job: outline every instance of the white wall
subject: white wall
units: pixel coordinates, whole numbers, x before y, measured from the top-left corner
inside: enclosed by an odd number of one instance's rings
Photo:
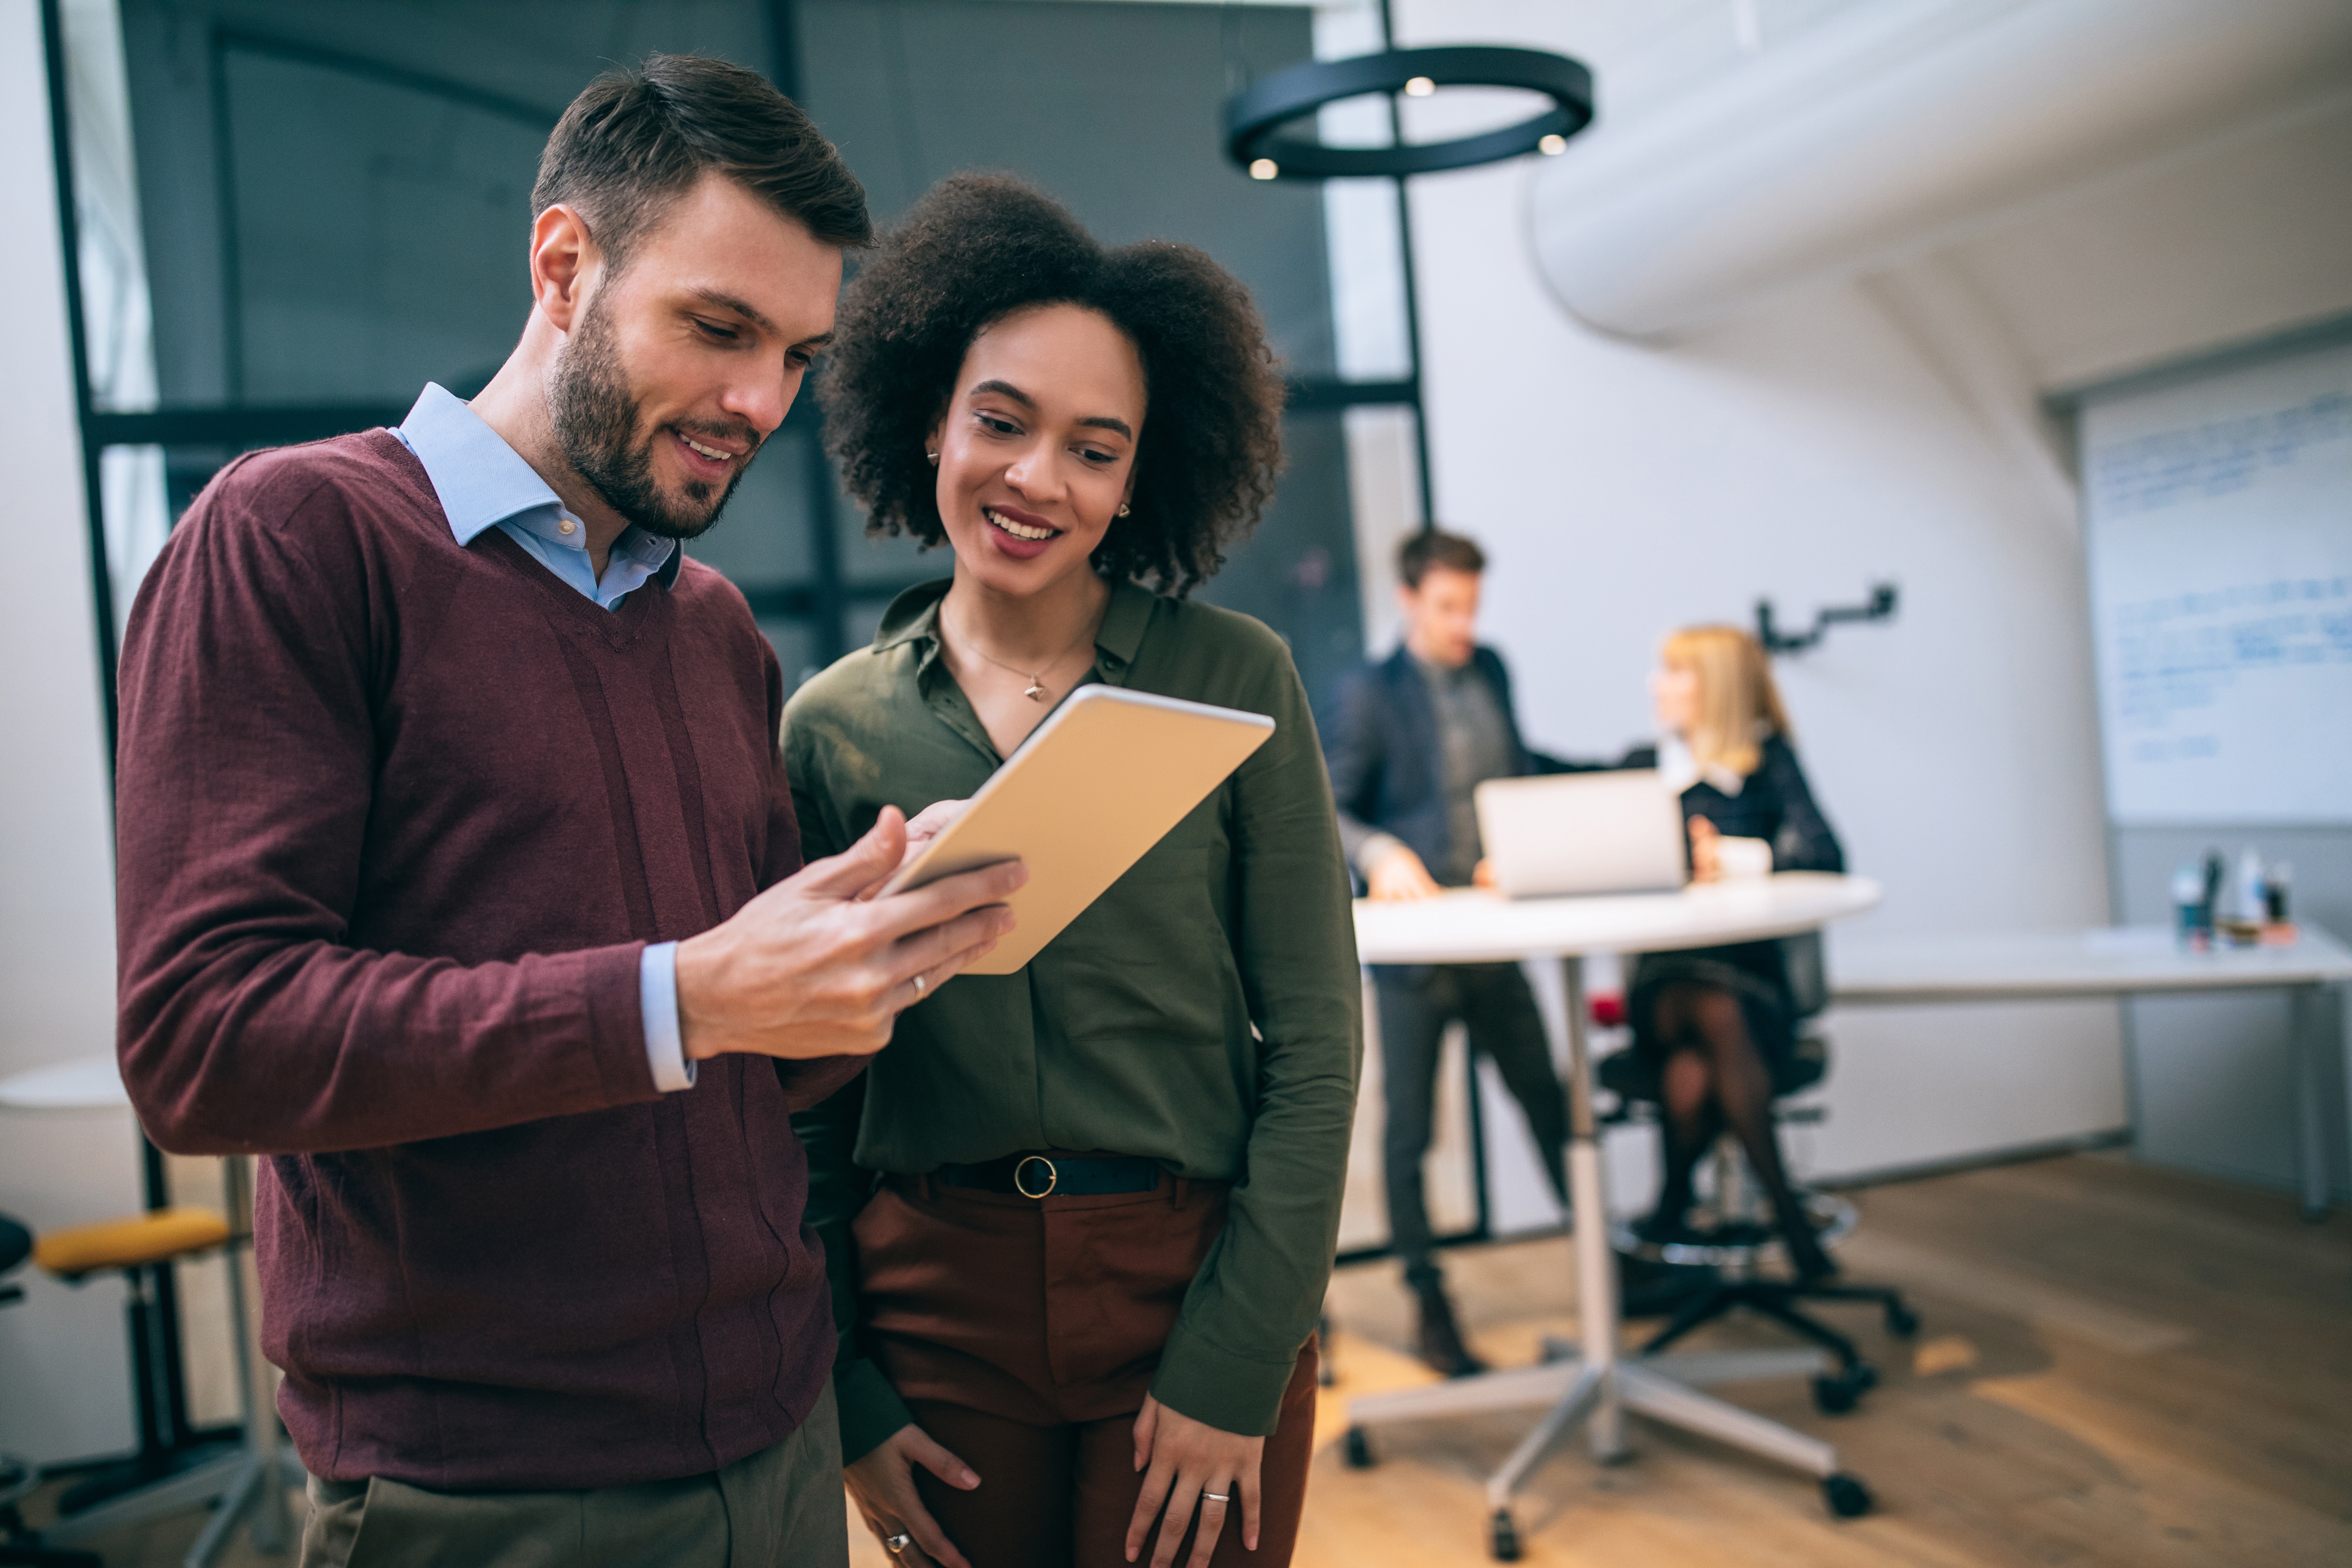
[[[1544,291],[1527,241],[1527,162],[1414,182],[1412,202],[1433,477],[1440,517],[1491,546],[1488,632],[1514,663],[1531,739],[1570,755],[1605,754],[1651,731],[1643,682],[1661,632],[1692,620],[1750,622],[1759,595],[1792,622],[1891,579],[1904,592],[1893,624],[1838,628],[1822,648],[1779,663],[1810,772],[1858,868],[1885,883],[1886,904],[1853,928],[1901,932],[2104,924],[2109,906],[2081,554],[2067,471],[2035,408],[2041,388],[2352,306],[2352,273],[2310,255],[2345,225],[2310,215],[2343,168],[2311,154],[2317,121],[2284,128],[2276,157],[2243,138],[2214,152],[2231,162],[2233,229],[2210,257],[2179,249],[2217,186],[2214,168],[2195,161],[2025,213],[2010,226],[1859,281],[1822,287],[1664,347],[1612,340],[1574,323]],[[2126,1119],[2119,1021],[2112,1005],[1854,1011],[1838,1018],[1832,1122],[1813,1140],[1813,1167],[1841,1174],[1885,1169],[2121,1127]],[[1609,53],[1625,32],[1619,7],[1518,0],[1402,0],[1401,42],[1513,42],[1567,50],[1594,65],[1608,112]],[[2103,257],[2142,257],[2106,286],[2083,270]],[[2242,225],[2274,216],[2276,244],[2250,244]],[[2244,198],[2249,161],[2261,164],[2268,204]],[[1447,99],[1408,105],[1434,133]],[[2092,331],[2068,302],[2099,301]]]
[[[1538,281],[1527,235],[1528,162],[1414,182],[1412,200],[1433,479],[1441,518],[1493,546],[1488,632],[1517,668],[1523,719],[1538,744],[1571,754],[1601,755],[1650,730],[1642,681],[1661,632],[1695,619],[1750,622],[1759,595],[1792,622],[1889,578],[1904,590],[1894,624],[1838,628],[1822,648],[1779,664],[1810,772],[1858,868],[1886,883],[1886,904],[1853,929],[1910,932],[2105,923],[2110,909],[2081,552],[2065,438],[2039,414],[2040,393],[2352,310],[2352,89],[2254,110],[2195,147],[2039,199],[1896,267],[1791,298],[1665,346],[1615,341],[1572,322]],[[2120,1127],[2126,1119],[2120,1030],[2111,1005],[1853,1011],[1836,1018],[1831,1123],[1806,1139],[1811,1168],[1838,1174],[1882,1170]],[[1401,43],[1509,42],[1570,52],[1595,68],[1604,130],[1627,79],[1642,83],[1634,115],[1672,99],[1676,68],[1697,91],[1739,68],[1734,52],[1686,36],[1705,6],[1658,15],[1594,0],[1400,0]],[[1444,95],[1405,106],[1425,139],[1460,110]]]
[[[113,1048],[112,863],[90,567],[68,337],[38,8],[34,0],[0,0],[0,296],[9,320],[0,343],[0,549],[15,585],[0,628],[0,1074]],[[23,1279],[28,1301],[0,1311],[0,1448],[43,1459],[119,1451],[132,1438],[120,1288],[110,1280],[72,1291],[37,1276]],[[40,1116],[0,1111],[0,1207],[38,1230],[135,1211],[140,1200],[135,1129],[128,1112]]]

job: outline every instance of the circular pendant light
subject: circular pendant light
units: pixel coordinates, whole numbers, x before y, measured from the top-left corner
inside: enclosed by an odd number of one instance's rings
[[[1395,50],[1343,59],[1313,61],[1270,74],[1232,97],[1226,107],[1226,150],[1234,162],[1259,179],[1404,176],[1471,167],[1534,152],[1557,152],[1592,120],[1591,77],[1585,66],[1563,55],[1516,47],[1465,46]],[[1374,92],[1427,96],[1446,86],[1510,89],[1543,93],[1553,100],[1553,108],[1519,123],[1445,141],[1369,148],[1329,147],[1316,140],[1281,134],[1281,127],[1333,102]]]

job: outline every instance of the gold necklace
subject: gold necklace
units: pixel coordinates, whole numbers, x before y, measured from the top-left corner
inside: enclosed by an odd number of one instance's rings
[[[1022,695],[1033,701],[1043,705],[1052,693],[1043,685],[1042,675],[1051,671],[1085,643],[1093,640],[1096,629],[1090,625],[1083,634],[1047,664],[1033,673],[997,658],[988,653],[969,638],[961,639],[968,649],[987,662],[1023,676],[1030,683]],[[944,628],[944,614],[940,622]]]

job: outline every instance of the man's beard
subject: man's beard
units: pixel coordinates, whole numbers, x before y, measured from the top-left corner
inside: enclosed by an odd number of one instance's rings
[[[663,430],[643,430],[639,402],[628,381],[602,294],[591,300],[578,329],[558,357],[548,402],[554,432],[567,461],[615,513],[650,534],[680,540],[696,538],[714,525],[760,444],[759,434],[747,424],[697,423],[689,433],[750,444],[750,449],[723,489],[699,478],[685,481],[682,503],[667,495],[654,473],[652,445]]]

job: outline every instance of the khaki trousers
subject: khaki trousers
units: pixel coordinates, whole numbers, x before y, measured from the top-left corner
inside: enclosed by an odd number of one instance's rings
[[[847,1568],[847,1531],[835,1407],[829,1385],[805,1424],[784,1441],[710,1474],[608,1489],[446,1494],[379,1478],[352,1482],[310,1481],[311,1510],[301,1542],[300,1568]]]

